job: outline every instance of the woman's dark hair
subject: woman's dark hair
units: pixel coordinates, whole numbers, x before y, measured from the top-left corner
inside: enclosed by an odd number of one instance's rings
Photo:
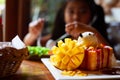
[[[54,26],[52,34],[52,39],[55,40],[57,39],[64,34],[65,34],[65,27],[64,14],[64,10],[68,2],[73,1],[82,1],[87,3],[91,11],[91,13],[92,19],[96,19],[91,23],[91,26],[98,30],[102,35],[103,37],[107,39],[107,34],[106,29],[107,29],[104,18],[104,12],[101,6],[95,4],[94,0],[65,0],[65,2],[59,10],[56,16],[55,23],[54,21]]]

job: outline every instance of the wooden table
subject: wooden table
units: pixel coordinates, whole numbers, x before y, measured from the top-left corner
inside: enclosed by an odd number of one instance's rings
[[[13,75],[7,77],[1,78],[0,79],[1,80],[55,80],[51,73],[49,71],[43,63],[39,60],[38,61],[24,60],[21,65],[17,72]],[[120,79],[108,79],[111,80],[120,80]]]
[[[24,60],[21,65],[18,71],[13,75],[0,79],[1,80],[54,80],[53,76],[52,75],[49,71],[41,61],[34,61],[28,60]]]

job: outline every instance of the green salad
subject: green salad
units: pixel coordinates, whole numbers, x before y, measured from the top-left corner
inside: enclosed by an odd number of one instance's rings
[[[37,46],[28,46],[27,45],[30,56],[34,56],[35,55],[39,56],[39,57],[44,55],[48,55],[48,53],[50,49],[45,47]]]

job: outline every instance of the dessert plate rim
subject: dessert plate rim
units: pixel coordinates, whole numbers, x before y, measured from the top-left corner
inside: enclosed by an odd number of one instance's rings
[[[90,80],[91,78],[91,80],[95,79],[93,80],[98,79],[96,80],[101,79],[113,79],[111,80],[116,79],[120,79],[120,75],[111,75],[99,74],[101,75],[94,74],[90,74],[87,76],[70,76],[62,75],[61,73],[62,71],[58,69],[51,64],[49,59],[51,58],[41,58],[41,60],[43,63],[48,69],[51,73],[55,79],[56,80],[81,80],[85,79],[86,80]],[[116,62],[119,63],[120,66],[120,61],[118,61]]]

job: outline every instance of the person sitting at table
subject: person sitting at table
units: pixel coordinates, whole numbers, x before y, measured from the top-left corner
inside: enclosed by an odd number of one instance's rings
[[[66,33],[73,37],[77,38],[80,34],[82,30],[82,32],[89,31],[91,31],[96,33],[99,34],[98,38],[102,41],[104,42],[102,43],[108,44],[107,32],[106,31],[107,27],[104,20],[104,14],[103,10],[101,6],[95,4],[94,0],[65,0],[65,2],[61,7],[57,13],[56,18],[54,23],[54,27],[51,34],[48,36],[44,38],[42,36],[38,41],[42,43],[43,42],[45,43],[41,45],[44,46],[46,46],[47,43],[47,47],[52,47],[51,44],[52,43],[56,43],[56,40]],[[34,41],[38,39],[38,37],[42,32],[43,27],[44,23],[44,19],[41,19],[41,18],[35,22],[29,23],[31,24],[29,28],[29,33],[25,36],[24,41],[26,45],[31,45],[35,42]],[[90,27],[85,28],[83,27],[77,27],[72,29],[72,31],[68,31],[71,29],[69,29],[74,21],[85,24],[90,25],[92,26]],[[66,24],[70,24],[71,25],[66,25]]]

